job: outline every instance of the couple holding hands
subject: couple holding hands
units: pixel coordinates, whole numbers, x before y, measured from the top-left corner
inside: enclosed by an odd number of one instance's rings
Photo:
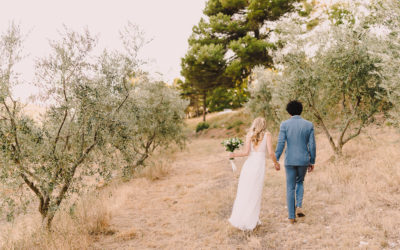
[[[245,145],[242,151],[228,154],[230,158],[239,157],[248,157],[243,166],[240,175],[236,196],[229,221],[233,226],[242,230],[253,230],[257,225],[261,223],[259,219],[264,181],[266,155],[267,151],[274,164],[275,168],[278,172],[280,169],[279,159],[286,145],[285,158],[286,188],[287,194],[288,221],[292,224],[296,222],[296,216],[301,217],[305,216],[302,210],[303,193],[304,193],[303,183],[306,172],[313,172],[316,155],[316,148],[313,124],[300,116],[303,109],[301,102],[297,101],[290,101],[286,107],[287,112],[291,115],[291,118],[281,123],[276,149],[274,153],[272,146],[272,138],[271,134],[267,129],[267,123],[265,119],[260,117],[255,119],[246,137]]]

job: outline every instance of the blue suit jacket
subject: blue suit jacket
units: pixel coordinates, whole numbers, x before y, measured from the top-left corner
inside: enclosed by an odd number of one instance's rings
[[[285,166],[306,166],[310,164],[315,164],[316,152],[316,146],[314,132],[314,127],[312,123],[296,115],[297,116],[292,116],[292,118],[281,123],[277,146],[275,154],[277,159],[279,160],[285,146],[285,141],[287,145],[285,155]]]

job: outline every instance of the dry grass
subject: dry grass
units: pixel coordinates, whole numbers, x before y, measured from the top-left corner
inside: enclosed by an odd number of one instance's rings
[[[126,202],[114,210],[111,222],[113,228],[118,228],[120,234],[104,237],[93,246],[97,249],[146,249],[150,248],[165,249],[367,249],[400,249],[400,213],[399,209],[400,193],[400,157],[398,150],[400,136],[395,130],[372,128],[363,135],[346,145],[344,160],[334,160],[329,145],[323,134],[318,134],[318,159],[315,172],[306,176],[304,209],[307,216],[292,227],[286,220],[287,216],[285,196],[285,177],[283,171],[277,172],[272,169],[272,163],[267,165],[261,217],[263,224],[251,233],[244,233],[231,227],[227,222],[235,194],[238,177],[238,173],[232,174],[219,139],[198,138],[193,140],[186,151],[179,153],[171,168],[169,176],[156,182],[151,182],[143,178],[137,179],[127,184],[123,189],[129,188],[129,194],[122,192]],[[240,166],[244,159],[237,160]]]
[[[318,157],[315,172],[306,175],[305,187],[304,210],[307,216],[294,225],[287,224],[287,215],[285,193],[285,171],[276,172],[269,161],[267,165],[261,215],[262,224],[254,232],[246,233],[231,227],[227,221],[229,217],[235,195],[239,172],[232,173],[226,154],[220,144],[221,139],[214,139],[207,136],[192,139],[186,150],[175,154],[170,158],[160,155],[152,171],[126,183],[115,183],[111,186],[103,189],[95,196],[84,199],[82,207],[77,207],[74,220],[60,214],[55,222],[56,230],[52,235],[37,233],[20,241],[7,241],[4,247],[10,249],[145,249],[153,248],[160,249],[400,249],[400,157],[399,152],[400,134],[395,129],[374,127],[345,146],[343,159],[335,160],[329,145],[323,134],[317,134]],[[245,159],[237,159],[237,165],[241,166]],[[21,228],[14,231],[23,232]]]
[[[85,249],[89,248],[95,238],[104,235],[114,234],[116,232],[110,228],[110,223],[111,215],[108,209],[109,195],[110,191],[105,190],[100,194],[95,194],[85,195],[80,201],[73,211],[60,211],[56,216],[53,223],[52,231],[50,232],[41,228],[40,218],[35,210],[29,215],[20,217],[14,222],[1,230],[1,236],[2,249]]]
[[[138,237],[138,233],[137,229],[133,228],[124,232],[119,233],[116,237],[118,240],[124,241],[128,241],[133,239],[137,237]]]
[[[142,178],[141,177],[147,178],[147,179],[152,181],[159,180],[167,176],[170,171],[171,167],[171,162],[164,160],[156,160],[152,162],[138,173],[136,177]]]
[[[148,180],[153,181],[160,180],[168,176],[171,171],[172,164],[176,159],[176,153],[180,150],[177,146],[171,145],[166,149],[161,149],[156,152],[148,160],[145,167],[135,174],[135,178],[145,178]]]

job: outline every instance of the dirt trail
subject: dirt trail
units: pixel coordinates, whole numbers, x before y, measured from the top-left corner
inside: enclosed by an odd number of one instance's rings
[[[135,180],[123,187],[120,195],[126,196],[119,206],[114,207],[112,217],[112,228],[118,230],[115,235],[103,238],[93,246],[97,249],[124,249],[167,248],[171,249],[228,248],[247,247],[245,246],[261,247],[262,239],[256,237],[270,232],[270,223],[278,224],[285,229],[288,225],[285,220],[284,182],[283,173],[278,173],[272,170],[272,164],[268,163],[264,194],[263,208],[261,219],[264,224],[251,235],[247,235],[230,227],[227,221],[235,195],[239,172],[233,173],[226,158],[226,153],[220,144],[221,140],[209,139],[194,140],[185,151],[179,153],[170,173],[165,179],[153,182],[142,179]],[[236,160],[238,166],[242,165],[244,159]],[[273,216],[274,222],[270,221]]]
[[[185,151],[177,153],[170,172],[164,179],[152,182],[142,178],[136,179],[117,188],[116,194],[110,198],[112,215],[111,227],[117,231],[114,235],[101,237],[93,246],[94,249],[356,249],[377,249],[387,246],[400,246],[400,240],[395,230],[400,224],[393,220],[393,216],[398,218],[399,214],[395,206],[387,207],[379,200],[383,193],[377,191],[384,190],[388,200],[395,199],[398,194],[389,191],[391,183],[397,183],[392,176],[400,176],[400,171],[396,166],[400,160],[396,151],[377,140],[371,146],[371,140],[367,137],[358,138],[347,148],[350,158],[339,165],[333,164],[331,158],[332,154],[328,143],[323,136],[318,136],[318,156],[316,170],[311,174],[307,174],[305,184],[304,209],[306,216],[293,225],[288,224],[285,195],[285,174],[283,169],[278,172],[273,169],[271,161],[267,161],[265,182],[260,219],[262,223],[253,233],[244,233],[231,227],[227,221],[229,217],[236,192],[239,171],[233,174],[224,150],[220,144],[221,139],[194,139]],[[383,175],[389,180],[378,184],[374,176]],[[387,140],[394,135],[389,131],[379,135]],[[241,167],[245,159],[237,159],[237,166]],[[379,152],[373,148],[383,148]],[[362,171],[358,166],[363,166]],[[378,172],[377,166],[381,166]]]

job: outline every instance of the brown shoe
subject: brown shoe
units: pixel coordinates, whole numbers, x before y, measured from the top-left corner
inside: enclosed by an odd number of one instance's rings
[[[296,213],[298,217],[304,217],[305,215],[302,210],[302,208],[298,207],[296,209]]]
[[[290,224],[295,224],[296,220],[294,219],[288,219]]]

